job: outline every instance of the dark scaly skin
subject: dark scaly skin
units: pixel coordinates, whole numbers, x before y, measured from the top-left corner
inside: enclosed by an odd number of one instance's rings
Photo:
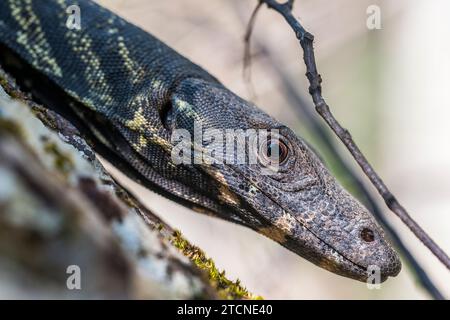
[[[0,5],[0,62],[24,87],[31,91],[38,101],[72,115],[100,153],[135,179],[154,190],[195,210],[235,222],[256,230],[317,265],[337,274],[362,281],[367,279],[366,268],[374,264],[381,268],[381,280],[397,275],[401,268],[399,257],[386,240],[383,232],[366,209],[338,184],[312,150],[288,128],[228,90],[212,76],[152,36],[89,0],[68,1],[60,0],[1,0]],[[262,165],[174,165],[170,156],[172,146],[170,139],[172,130],[183,128],[193,132],[193,120],[200,121],[204,128],[233,129],[280,129],[281,138],[289,147],[289,158],[275,175],[261,175]],[[69,30],[65,25],[67,18],[66,8],[74,3],[81,7],[81,30]],[[371,229],[375,239],[367,243],[360,234],[365,229]]]

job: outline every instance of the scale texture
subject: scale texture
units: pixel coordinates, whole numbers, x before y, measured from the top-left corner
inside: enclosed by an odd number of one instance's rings
[[[214,77],[151,35],[89,0],[68,1],[60,0],[1,0],[0,5],[0,62],[37,100],[62,112],[71,111],[97,151],[137,181],[156,191],[197,211],[241,224],[263,234],[317,265],[338,274],[365,282],[371,265],[379,268],[381,281],[398,274],[401,264],[398,256],[386,240],[383,232],[366,208],[341,187],[316,155],[303,140],[282,124],[227,89]],[[183,129],[192,135],[199,124],[203,130],[252,129],[277,130],[277,142],[285,152],[285,158],[273,174],[264,174],[270,169],[261,161],[250,164],[218,163],[175,164],[171,156],[176,143],[172,141],[172,134],[177,130]],[[72,5],[78,5],[81,13],[81,30],[71,29],[65,25],[71,13],[66,10]],[[260,156],[258,147],[254,152]]]

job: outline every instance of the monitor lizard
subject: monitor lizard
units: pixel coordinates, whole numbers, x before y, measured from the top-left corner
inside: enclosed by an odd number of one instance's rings
[[[399,257],[368,210],[339,184],[310,146],[290,129],[252,104],[233,93],[202,68],[181,55],[150,34],[90,0],[1,0],[0,5],[0,63],[34,99],[68,117],[86,136],[97,152],[138,182],[163,195],[195,210],[246,226],[270,238],[309,261],[336,274],[365,282],[373,265],[379,268],[381,282],[400,273],[401,265]],[[257,163],[175,163],[173,155],[174,146],[173,135],[178,129],[193,135],[196,124],[201,124],[202,129],[215,129],[268,130],[271,134],[247,153],[254,152],[258,158]],[[81,20],[80,28],[68,28],[68,6],[76,5],[80,8]],[[278,151],[278,165],[276,170],[262,160],[273,149]]]

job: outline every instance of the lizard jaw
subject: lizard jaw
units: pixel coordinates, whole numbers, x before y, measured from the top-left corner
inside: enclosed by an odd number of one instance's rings
[[[276,221],[275,228],[271,227],[260,229],[258,231],[273,240],[279,243],[291,251],[322,268],[336,274],[363,282],[367,282],[367,268],[356,263],[347,257],[325,241],[312,231],[301,221],[297,219],[291,214],[284,210],[283,218]],[[286,224],[286,219],[291,219],[297,223],[296,227],[290,223]],[[293,236],[293,234],[300,234],[302,239]],[[381,282],[384,282],[388,277],[382,277]],[[306,242],[306,246],[301,244]],[[308,248],[308,243],[312,249]],[[285,227],[290,224],[290,227]],[[296,230],[296,232],[291,231]]]
[[[395,260],[395,262],[386,266],[381,261],[380,266],[376,263],[365,266],[354,261],[328,242],[315,232],[308,227],[307,223],[291,212],[283,208],[283,206],[277,203],[278,208],[282,211],[280,217],[273,222],[273,227],[260,231],[270,238],[278,242],[287,248],[317,265],[322,268],[339,275],[363,282],[368,282],[368,278],[372,276],[372,272],[373,268],[378,268],[379,272],[379,283],[386,281],[390,276],[395,277],[400,272],[401,268],[400,260]]]
[[[326,224],[319,228],[314,229],[309,225],[316,222],[300,211],[295,211],[308,206],[289,206],[260,185],[253,184],[250,178],[245,175],[240,175],[239,171],[230,166],[221,166],[221,172],[230,190],[226,194],[232,193],[241,200],[235,202],[235,208],[242,218],[238,223],[251,228],[277,242],[296,254],[325,269],[339,275],[360,281],[366,282],[369,276],[368,271],[369,267],[374,266],[379,267],[379,282],[384,282],[390,276],[396,276],[400,270],[401,263],[398,259],[389,260],[389,255],[385,255],[379,253],[389,253],[390,247],[385,243],[381,234],[378,247],[375,242],[365,247],[359,245],[357,235],[352,237],[348,234],[344,240],[337,236],[328,238],[321,236],[320,232],[327,232]],[[355,225],[351,224],[352,230],[365,225],[367,221],[357,214],[368,215],[367,209],[352,199],[352,203],[356,206],[354,220],[363,222]],[[240,184],[247,182],[253,192],[245,193],[231,180],[238,174]],[[339,246],[350,251],[349,256],[343,253]],[[359,257],[363,263],[353,260],[351,256]],[[318,210],[312,216],[321,216],[322,212]],[[337,245],[328,240],[334,237]],[[253,219],[244,219],[250,215]],[[224,201],[231,197],[223,197]]]
[[[317,240],[317,244],[315,246],[316,253],[314,257],[308,256],[305,258],[324,269],[325,269],[336,274],[363,282],[368,282],[369,277],[372,275],[372,269],[367,268],[373,266],[364,266],[354,261],[318,235],[313,231],[302,221],[292,214],[283,210],[284,213],[294,219],[298,226],[304,230],[302,232]],[[292,235],[296,233],[291,230],[285,234],[284,242],[279,242],[284,246],[290,250],[295,252],[302,256],[303,256],[304,247],[298,250],[298,239],[292,236]],[[396,267],[391,272],[389,268],[380,267],[376,265],[372,265],[379,268],[379,283],[385,282],[390,276],[395,277],[401,271],[401,265],[399,262]]]

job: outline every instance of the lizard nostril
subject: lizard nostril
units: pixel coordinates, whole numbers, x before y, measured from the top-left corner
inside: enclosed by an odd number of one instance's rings
[[[375,240],[375,236],[373,231],[372,230],[368,228],[363,228],[360,234],[360,235],[362,239],[366,242],[373,242]]]

